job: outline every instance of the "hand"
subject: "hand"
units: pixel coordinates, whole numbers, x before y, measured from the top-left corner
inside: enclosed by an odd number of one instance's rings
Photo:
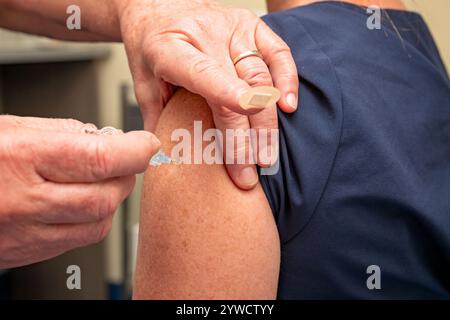
[[[117,0],[123,40],[125,44],[134,81],[136,95],[146,122],[146,129],[153,131],[162,109],[174,92],[175,86],[181,86],[206,98],[212,110],[216,127],[224,132],[228,129],[278,129],[276,105],[255,114],[244,109],[239,104],[239,98],[253,86],[274,85],[283,93],[279,105],[284,112],[292,112],[297,108],[298,86],[298,77],[296,67],[288,47],[265,23],[250,11],[224,7],[212,1],[202,0]],[[254,165],[227,165],[228,173],[239,188],[246,189],[254,188],[258,179]],[[239,62],[234,67],[232,60],[240,54],[257,48],[264,56],[264,61],[256,57],[247,58]],[[258,158],[258,165],[269,165]],[[244,151],[235,149],[235,153]]]
[[[88,135],[82,132],[83,124],[74,120],[43,119],[0,116],[0,265],[0,269],[25,265],[54,257],[74,248],[88,245],[102,240],[107,234],[111,226],[112,216],[118,206],[131,192],[135,183],[135,174],[146,170],[151,156],[159,149],[159,141],[149,132],[133,132],[111,136]]]

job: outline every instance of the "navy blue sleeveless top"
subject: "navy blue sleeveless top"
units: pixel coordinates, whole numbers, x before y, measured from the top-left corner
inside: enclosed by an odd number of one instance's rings
[[[417,13],[390,10],[382,11],[381,30],[369,30],[366,23],[369,16],[364,8],[344,3],[322,2],[265,16],[264,21],[290,45],[299,72],[300,94],[299,110],[293,114],[279,113],[280,139],[280,169],[275,175],[261,176],[261,182],[275,216],[282,244],[281,265],[278,296],[282,299],[351,298],[450,298],[450,85],[448,76],[427,26]],[[369,266],[377,266],[380,270],[374,271]]]

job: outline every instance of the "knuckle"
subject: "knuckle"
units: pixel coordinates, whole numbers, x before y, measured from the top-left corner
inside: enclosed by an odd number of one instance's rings
[[[82,213],[86,215],[86,214],[89,215],[90,219],[94,220],[97,219],[98,215],[99,215],[98,204],[97,198],[93,195],[89,195],[85,198],[80,200],[77,205],[78,205],[78,209],[82,211]],[[71,203],[67,205],[71,205]]]
[[[253,152],[252,143],[253,139],[252,134],[250,129],[235,129],[235,135],[226,141],[227,145],[225,151],[225,155],[228,162],[227,163],[243,164],[247,164],[254,163],[253,156]],[[232,148],[230,148],[228,144],[233,141]]]
[[[157,79],[165,78],[165,76],[167,73],[167,71],[170,67],[166,60],[167,59],[159,58],[154,58],[153,62],[149,62],[150,67],[153,74]]]
[[[71,240],[71,235],[64,232],[60,230],[48,232],[39,232],[39,230],[33,230],[32,233],[31,237],[34,239],[36,244],[46,245],[49,244],[59,244],[64,247],[68,245],[68,243],[73,242],[72,238]]]
[[[238,124],[238,125],[244,122],[248,119],[248,117],[235,112],[231,110],[226,106],[221,105],[217,105],[213,110],[213,117],[217,127],[225,132],[226,129],[233,128]]]
[[[106,217],[110,217],[114,214],[117,209],[119,205],[119,199],[115,199],[117,198],[110,195],[105,203],[105,209]]]
[[[166,68],[164,62],[159,62],[150,62],[149,65],[151,66],[151,70],[156,79],[160,79],[164,77],[165,72]]]
[[[58,194],[56,191],[57,196],[44,196],[47,198],[42,200],[47,203],[46,208],[52,212],[57,218],[59,222],[67,221],[68,222],[75,217],[75,219],[79,218],[88,221],[95,221],[97,218],[97,198],[92,194],[85,194],[76,195],[73,197],[67,196],[67,193]],[[38,209],[44,211],[40,220],[47,221],[46,216],[47,218],[48,211],[43,210],[44,206]]]
[[[215,69],[214,65],[211,61],[200,56],[197,58],[193,60],[190,69],[191,67],[191,74],[198,77],[202,75]]]
[[[14,130],[11,130],[11,134],[6,134],[2,136],[2,151],[0,156],[3,160],[28,161],[32,161],[39,155],[38,151],[39,147],[34,139],[30,139],[27,132],[26,134],[17,128],[14,128]]]
[[[62,119],[63,122],[62,123],[64,129],[71,132],[76,132],[80,130],[84,125],[83,123],[75,119]]]
[[[237,8],[236,11],[235,11],[239,19],[246,18],[253,18],[257,17],[253,11],[249,9],[243,8]]]
[[[97,200],[96,209],[97,207],[96,217],[97,221],[99,221],[107,218],[112,216],[116,210],[118,205],[117,206],[117,202],[110,194],[106,194],[102,200],[98,201]]]
[[[268,109],[267,112],[264,112],[263,110],[264,114],[259,115],[251,117],[252,124],[252,128],[254,128],[258,136],[261,134],[269,134],[271,130],[279,129],[278,128],[278,122],[277,111],[275,110],[270,113]]]
[[[288,83],[292,83],[296,84],[297,82],[297,85],[299,80],[298,78],[298,74],[294,73],[284,73],[280,75],[278,80],[280,80],[284,81]]]
[[[97,235],[90,230],[88,226],[85,226],[81,232],[79,233],[74,237],[70,239],[70,245],[73,247],[85,247],[95,243],[95,239],[93,238]]]
[[[273,42],[271,50],[272,54],[276,56],[281,54],[282,55],[287,55],[285,54],[291,55],[291,50],[289,46],[282,40],[280,39],[276,39],[278,40]]]
[[[272,78],[269,72],[264,67],[260,67],[256,66],[257,67],[252,67],[246,70],[246,72],[244,76],[244,78],[250,86],[261,85],[272,85]]]
[[[211,79],[215,77],[220,77],[222,72],[220,71],[218,66],[212,61],[199,56],[194,58],[189,68],[190,79],[191,86],[194,88],[198,88],[202,87],[206,79]],[[211,104],[220,104],[221,100],[224,96],[224,89],[213,90],[209,95],[208,100]],[[233,84],[225,90],[229,91]]]
[[[158,61],[160,56],[158,51],[155,47],[153,43],[155,42],[153,41],[159,41],[159,39],[153,39],[152,41],[147,38],[144,42],[142,47],[142,51],[143,55],[147,61],[150,65],[154,65]]]
[[[286,70],[286,71],[281,73],[280,76],[287,80],[292,81],[296,80],[297,82],[299,77],[295,70]]]
[[[110,148],[107,144],[104,139],[100,138],[92,142],[88,149],[89,155],[88,160],[94,180],[103,180],[111,175],[112,171],[112,162]]]
[[[233,81],[232,83],[228,83],[228,85],[227,86],[223,86],[221,89],[213,90],[213,96],[215,100],[213,102],[214,105],[222,105],[221,100],[222,99],[230,97],[234,97],[238,95],[237,94],[242,88],[242,84],[238,81]],[[231,107],[227,105],[226,107]]]
[[[167,33],[158,34],[150,35],[145,39],[142,48],[143,55],[145,58],[145,62],[152,72],[156,77],[162,77],[165,72],[169,66],[167,51],[165,49],[170,42],[173,41],[173,37]]]
[[[98,243],[104,240],[109,233],[111,229],[111,224],[108,220],[107,222],[104,222],[100,223],[92,233],[91,239],[91,243],[93,244]]]

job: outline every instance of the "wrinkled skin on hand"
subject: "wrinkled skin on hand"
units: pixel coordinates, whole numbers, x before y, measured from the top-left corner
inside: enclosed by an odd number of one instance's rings
[[[134,132],[113,137],[88,135],[82,132],[83,124],[75,120],[26,118],[10,116],[0,116],[0,171],[2,175],[0,182],[0,269],[21,266],[52,258],[69,250],[101,241],[108,233],[111,227],[113,214],[118,206],[132,192],[135,182],[135,174],[146,170],[150,157],[159,149],[159,143],[149,132]]]
[[[212,111],[216,127],[224,132],[227,129],[278,129],[276,105],[257,113],[243,109],[239,104],[239,97],[253,86],[274,85],[281,91],[282,96],[278,104],[284,112],[292,112],[297,108],[298,78],[296,67],[288,47],[265,23],[249,10],[224,7],[212,1],[200,0],[143,0],[125,1],[117,0],[122,34],[134,80],[136,96],[143,113],[146,130],[153,131],[162,110],[178,86],[200,95],[206,99]],[[253,188],[257,182],[256,168],[249,164],[227,166],[230,176],[237,185],[244,189]],[[240,54],[257,48],[262,54],[265,60],[255,57],[245,59],[234,66],[232,60]],[[242,175],[245,168],[247,173]]]

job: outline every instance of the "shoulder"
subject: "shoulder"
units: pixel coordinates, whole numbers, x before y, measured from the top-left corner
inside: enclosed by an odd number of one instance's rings
[[[260,186],[251,191],[243,191],[234,186],[222,164],[207,164],[203,162],[199,164],[168,165],[148,168],[143,185],[140,227],[140,240],[134,294],[134,298],[209,299],[272,299],[276,297],[280,255],[278,235],[275,223],[264,193]],[[175,145],[184,141],[174,141],[171,134],[177,130],[181,130],[191,138],[185,151],[189,153],[195,152],[194,140],[198,138],[193,122],[201,122],[201,135],[210,128],[214,128],[214,122],[209,107],[204,99],[181,88],[172,98],[162,113],[156,132],[166,153],[170,155]],[[200,138],[204,152],[207,143]]]

